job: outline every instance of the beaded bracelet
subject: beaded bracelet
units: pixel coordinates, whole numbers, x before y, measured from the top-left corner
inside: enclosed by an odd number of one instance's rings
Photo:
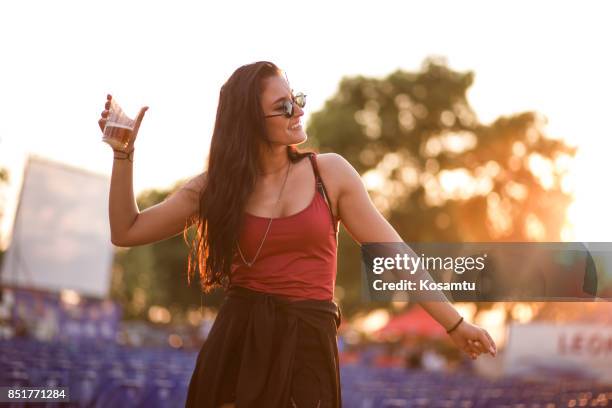
[[[463,320],[463,318],[462,316],[459,320],[453,327],[446,331],[447,333],[448,334],[449,334],[456,329]]]
[[[133,153],[135,149],[133,147],[129,152],[113,149],[114,153],[114,159],[124,160],[127,159],[131,162],[133,163]],[[122,153],[126,155],[124,157],[118,156],[117,157],[117,153]]]

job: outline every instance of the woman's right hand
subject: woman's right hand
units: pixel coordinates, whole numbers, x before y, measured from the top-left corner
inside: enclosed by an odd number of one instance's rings
[[[134,144],[137,137],[140,125],[144,117],[145,112],[148,110],[148,106],[144,106],[146,107],[141,108],[137,116],[133,121],[133,130],[125,129],[122,128],[118,131],[124,132],[128,132],[128,135],[125,135],[129,140],[127,145],[124,150],[123,148],[119,149],[111,145],[115,150],[122,150],[126,152],[133,150]],[[107,96],[107,100],[105,104],[105,109],[101,113],[98,123],[103,134],[110,112],[112,97],[109,93]],[[113,105],[117,103],[113,101]]]

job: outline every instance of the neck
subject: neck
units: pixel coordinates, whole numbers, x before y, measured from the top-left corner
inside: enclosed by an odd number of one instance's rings
[[[289,164],[289,158],[287,154],[287,146],[280,146],[270,149],[266,147],[261,149],[259,157],[259,175],[265,177],[280,174],[285,170]]]

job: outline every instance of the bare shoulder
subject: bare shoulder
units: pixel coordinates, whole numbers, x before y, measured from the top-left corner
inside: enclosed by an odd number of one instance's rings
[[[344,157],[337,153],[322,153],[317,155],[317,161],[322,171],[327,171],[331,172],[338,171],[355,171],[353,167]]]
[[[317,155],[317,164],[322,178],[330,197],[333,207],[335,216],[339,219],[343,219],[342,208],[342,203],[346,201],[343,197],[350,197],[352,193],[365,191],[363,183],[359,174],[349,162],[343,157],[336,153],[323,153]]]
[[[360,177],[358,173],[350,163],[342,156],[336,153],[323,153],[317,155],[317,162],[320,169],[321,175],[325,180],[333,184],[333,187],[339,192],[345,187],[356,180],[360,180]]]

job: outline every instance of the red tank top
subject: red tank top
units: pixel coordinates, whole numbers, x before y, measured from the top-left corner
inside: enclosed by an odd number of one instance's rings
[[[245,264],[237,252],[232,263],[231,285],[246,287],[255,290],[284,296],[295,300],[308,299],[331,300],[333,296],[336,274],[337,252],[337,221],[332,221],[332,216],[325,197],[325,188],[319,175],[315,157],[310,156],[315,176],[315,183],[312,188],[314,195],[308,206],[297,213],[284,217],[274,218],[265,241],[256,260],[250,268]],[[239,246],[246,260],[252,260],[261,242],[269,222],[269,218],[256,216],[245,212],[245,219],[239,235]]]

